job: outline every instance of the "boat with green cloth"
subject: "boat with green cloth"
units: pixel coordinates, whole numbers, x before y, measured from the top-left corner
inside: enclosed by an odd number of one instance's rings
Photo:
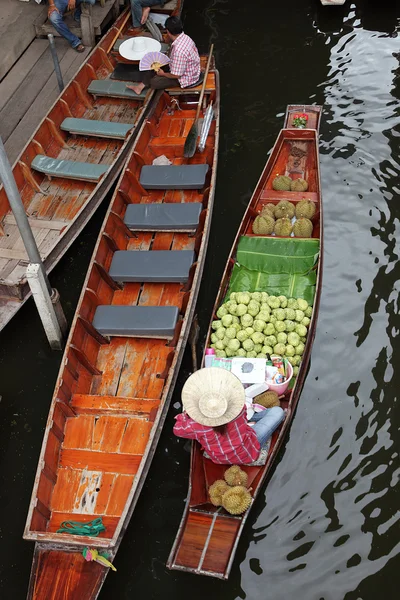
[[[251,465],[240,465],[247,474],[246,487],[250,489],[252,498],[249,506],[240,514],[231,514],[222,506],[214,506],[209,495],[210,485],[223,478],[227,465],[216,464],[204,456],[200,445],[196,440],[192,445],[189,486],[185,510],[167,564],[168,568],[224,579],[228,578],[242,530],[256,498],[264,489],[264,484],[280,448],[287,434],[297,406],[308,369],[318,316],[322,281],[323,227],[317,129],[312,129],[306,124],[318,127],[321,107],[302,105],[301,128],[297,128],[292,111],[288,110],[284,129],[280,133],[256,187],[237,233],[221,282],[204,347],[215,346],[217,355],[235,356],[226,344],[225,350],[218,350],[218,344],[213,344],[215,329],[211,327],[224,313],[228,314],[240,293],[242,298],[246,293],[259,294],[288,316],[288,308],[296,309],[296,320],[301,317],[306,325],[307,332],[301,343],[303,353],[292,356],[286,345],[287,359],[292,363],[294,375],[284,395],[280,397],[280,404],[287,412],[285,419],[272,436],[268,451]],[[245,356],[244,341],[240,356]],[[307,307],[305,319],[301,307]],[[247,356],[255,356],[256,352],[248,352]],[[299,105],[292,105],[294,110],[299,110]]]

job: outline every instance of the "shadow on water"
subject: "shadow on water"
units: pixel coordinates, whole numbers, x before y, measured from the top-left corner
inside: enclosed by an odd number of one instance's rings
[[[162,598],[284,600],[295,596],[301,600],[374,600],[382,595],[388,600],[397,598],[395,561],[399,551],[395,488],[398,478],[398,392],[399,270],[398,252],[399,196],[400,76],[398,39],[400,7],[397,1],[348,0],[342,8],[322,8],[317,0],[288,0],[284,3],[246,2],[235,0],[187,0],[184,14],[186,31],[194,37],[204,53],[213,40],[222,83],[222,115],[218,183],[209,251],[198,306],[203,337],[220,278],[237,226],[278,132],[288,102],[313,102],[325,105],[321,129],[321,164],[325,214],[325,263],[322,301],[311,366],[294,423],[269,482],[268,493],[259,497],[245,528],[228,583],[167,570],[164,566],[179,524],[186,494],[189,456],[185,442],[170,435],[174,417],[179,411],[180,390],[192,367],[186,355],[167,420],[145,487],[115,562],[118,572],[109,576],[99,598]],[[33,547],[21,539],[48,409],[61,356],[50,352],[31,301],[0,336],[1,454],[1,563],[0,596],[24,599]],[[51,277],[71,320],[102,216],[99,212]]]

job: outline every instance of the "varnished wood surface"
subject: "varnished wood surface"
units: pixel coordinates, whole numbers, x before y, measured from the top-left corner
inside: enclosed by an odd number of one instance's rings
[[[115,29],[124,19],[125,11],[113,27],[102,39],[53,105],[28,142],[13,166],[13,173],[47,272],[54,267],[83,228],[116,179],[144,114],[155,93],[149,91],[144,102],[132,99],[95,98],[86,92],[91,80],[108,78],[117,63],[104,52],[115,35]],[[18,229],[13,219],[5,191],[1,186],[0,191],[0,330],[7,324],[30,294],[25,275],[28,258]],[[38,153],[54,158],[86,162],[92,164],[104,164],[108,166],[107,172],[97,184],[56,177],[50,179],[30,168],[32,161]],[[72,117],[102,120],[120,123],[132,123],[133,127],[125,140],[113,140],[93,137],[73,136],[61,130],[63,118]],[[56,226],[51,226],[53,220]]]
[[[305,197],[316,203],[317,212],[314,220],[313,237],[320,239],[320,255],[317,266],[317,282],[312,317],[307,338],[305,351],[295,385],[291,391],[287,391],[280,405],[288,411],[283,423],[273,434],[266,464],[258,467],[242,465],[248,476],[248,485],[252,490],[253,500],[257,497],[287,432],[300,396],[308,365],[317,322],[322,280],[323,235],[317,128],[320,122],[315,123],[309,118],[309,129],[284,129],[280,133],[251,199],[236,236],[223,276],[213,311],[212,321],[226,294],[240,237],[244,235],[252,235],[252,223],[256,214],[260,212],[264,204],[271,202],[275,204],[286,198],[295,204]],[[209,502],[208,487],[218,479],[222,479],[227,466],[214,464],[211,460],[204,458],[199,444],[195,441],[192,446],[189,492],[184,513],[167,565],[170,568],[224,579],[228,578],[240,536],[251,506],[243,515],[231,516],[222,508],[216,508]],[[308,181],[309,189],[306,193],[278,192],[272,189],[272,182],[277,173],[295,178],[302,177]],[[294,163],[290,151],[293,145],[303,149],[307,153],[299,163]],[[204,348],[208,347],[211,331],[211,322]],[[321,107],[311,107],[315,114],[320,114]],[[288,110],[289,120],[292,111]]]
[[[168,93],[159,92],[158,100],[140,130],[115,191],[95,248],[66,347],[50,411],[24,537],[67,552],[71,544],[106,548],[114,557],[132,513],[152,458],[166,413],[189,331],[204,264],[212,213],[217,161],[219,122],[218,85],[207,97],[207,102],[212,101],[216,111],[204,152],[189,159],[183,158],[184,142],[194,120],[196,104],[181,97],[178,111]],[[129,305],[173,305],[180,309],[180,319],[173,340],[115,337],[105,340],[89,327],[98,304]],[[118,250],[193,250],[196,256],[187,285],[167,283],[127,283],[120,289],[107,274],[114,252]],[[122,222],[128,203],[161,203],[202,202],[203,208],[197,233],[167,232],[129,232]],[[174,165],[208,163],[209,171],[203,190],[143,190],[139,183],[140,169],[160,155],[166,155]],[[94,539],[56,533],[63,520],[89,521],[101,515],[107,530]],[[67,564],[63,557],[62,567],[70,570],[62,577],[71,582],[67,590],[86,589],[87,566],[82,579],[80,559]],[[40,569],[33,568],[31,590],[38,590],[53,570],[53,554],[42,554]],[[91,595],[83,596],[88,600],[95,598],[100,586],[95,570]],[[34,592],[28,597],[41,600],[53,597]]]

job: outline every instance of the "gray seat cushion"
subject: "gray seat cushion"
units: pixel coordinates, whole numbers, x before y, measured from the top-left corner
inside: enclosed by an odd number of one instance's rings
[[[88,93],[90,93],[96,96],[101,96],[121,98],[127,98],[144,99],[148,91],[147,89],[143,90],[139,95],[126,87],[127,83],[122,81],[107,79],[104,80],[93,80],[87,88]]]
[[[161,204],[130,204],[127,208],[124,219],[125,224],[132,230],[143,231],[162,231],[185,230],[192,230],[197,228],[202,207],[202,203],[163,203]]]
[[[61,125],[61,129],[68,132],[82,135],[103,137],[117,139],[124,139],[129,131],[135,126],[133,124],[129,124],[87,119],[73,118],[65,118]]]
[[[127,336],[159,338],[164,338],[169,339],[173,338],[176,324],[178,319],[179,311],[177,307],[171,306],[131,306],[101,305],[97,307],[94,317],[93,325],[97,331],[104,335],[111,336]]]
[[[197,164],[193,165],[163,165],[159,166],[151,165],[146,165],[142,167],[140,175],[140,183],[146,189],[161,189],[165,190],[174,189],[199,189],[203,187],[205,183],[205,179],[209,168],[208,164]]]
[[[117,282],[173,282],[182,283],[187,281],[190,268],[194,260],[194,251],[115,251],[109,271],[110,276]]]
[[[95,164],[83,162],[78,162],[53,158],[42,155],[37,155],[31,163],[31,167],[40,172],[44,173],[49,176],[75,179],[80,180],[97,182],[104,173],[108,170],[110,165],[100,164]]]

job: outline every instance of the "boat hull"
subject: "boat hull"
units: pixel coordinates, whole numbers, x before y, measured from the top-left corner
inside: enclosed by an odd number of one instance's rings
[[[277,172],[284,173],[287,157],[284,146],[295,140],[301,140],[308,144],[308,156],[307,171],[311,194],[318,206],[319,219],[313,233],[319,240],[319,257],[312,316],[301,366],[294,387],[281,401],[281,406],[287,410],[286,418],[283,423],[273,435],[266,463],[262,466],[242,466],[248,476],[247,486],[252,489],[253,499],[249,509],[242,515],[234,516],[210,504],[208,493],[209,486],[218,479],[222,479],[226,466],[215,464],[204,458],[198,441],[192,443],[189,489],[185,510],[167,564],[167,568],[223,579],[228,579],[242,531],[253,504],[262,489],[288,431],[298,403],[308,369],[317,322],[322,284],[323,250],[323,218],[319,167],[318,136],[316,129],[286,129],[281,132],[258,182],[235,239],[223,276],[213,311],[214,318],[228,291],[229,283],[235,261],[236,250],[241,236],[251,234],[251,223],[263,204],[273,201],[279,201],[279,195],[272,188],[271,182]],[[285,125],[293,111],[298,111],[300,106],[292,106],[288,108]],[[205,345],[208,346],[212,330],[210,325]],[[320,114],[320,107],[311,107],[313,111],[317,108]],[[319,119],[315,123],[319,127]]]

